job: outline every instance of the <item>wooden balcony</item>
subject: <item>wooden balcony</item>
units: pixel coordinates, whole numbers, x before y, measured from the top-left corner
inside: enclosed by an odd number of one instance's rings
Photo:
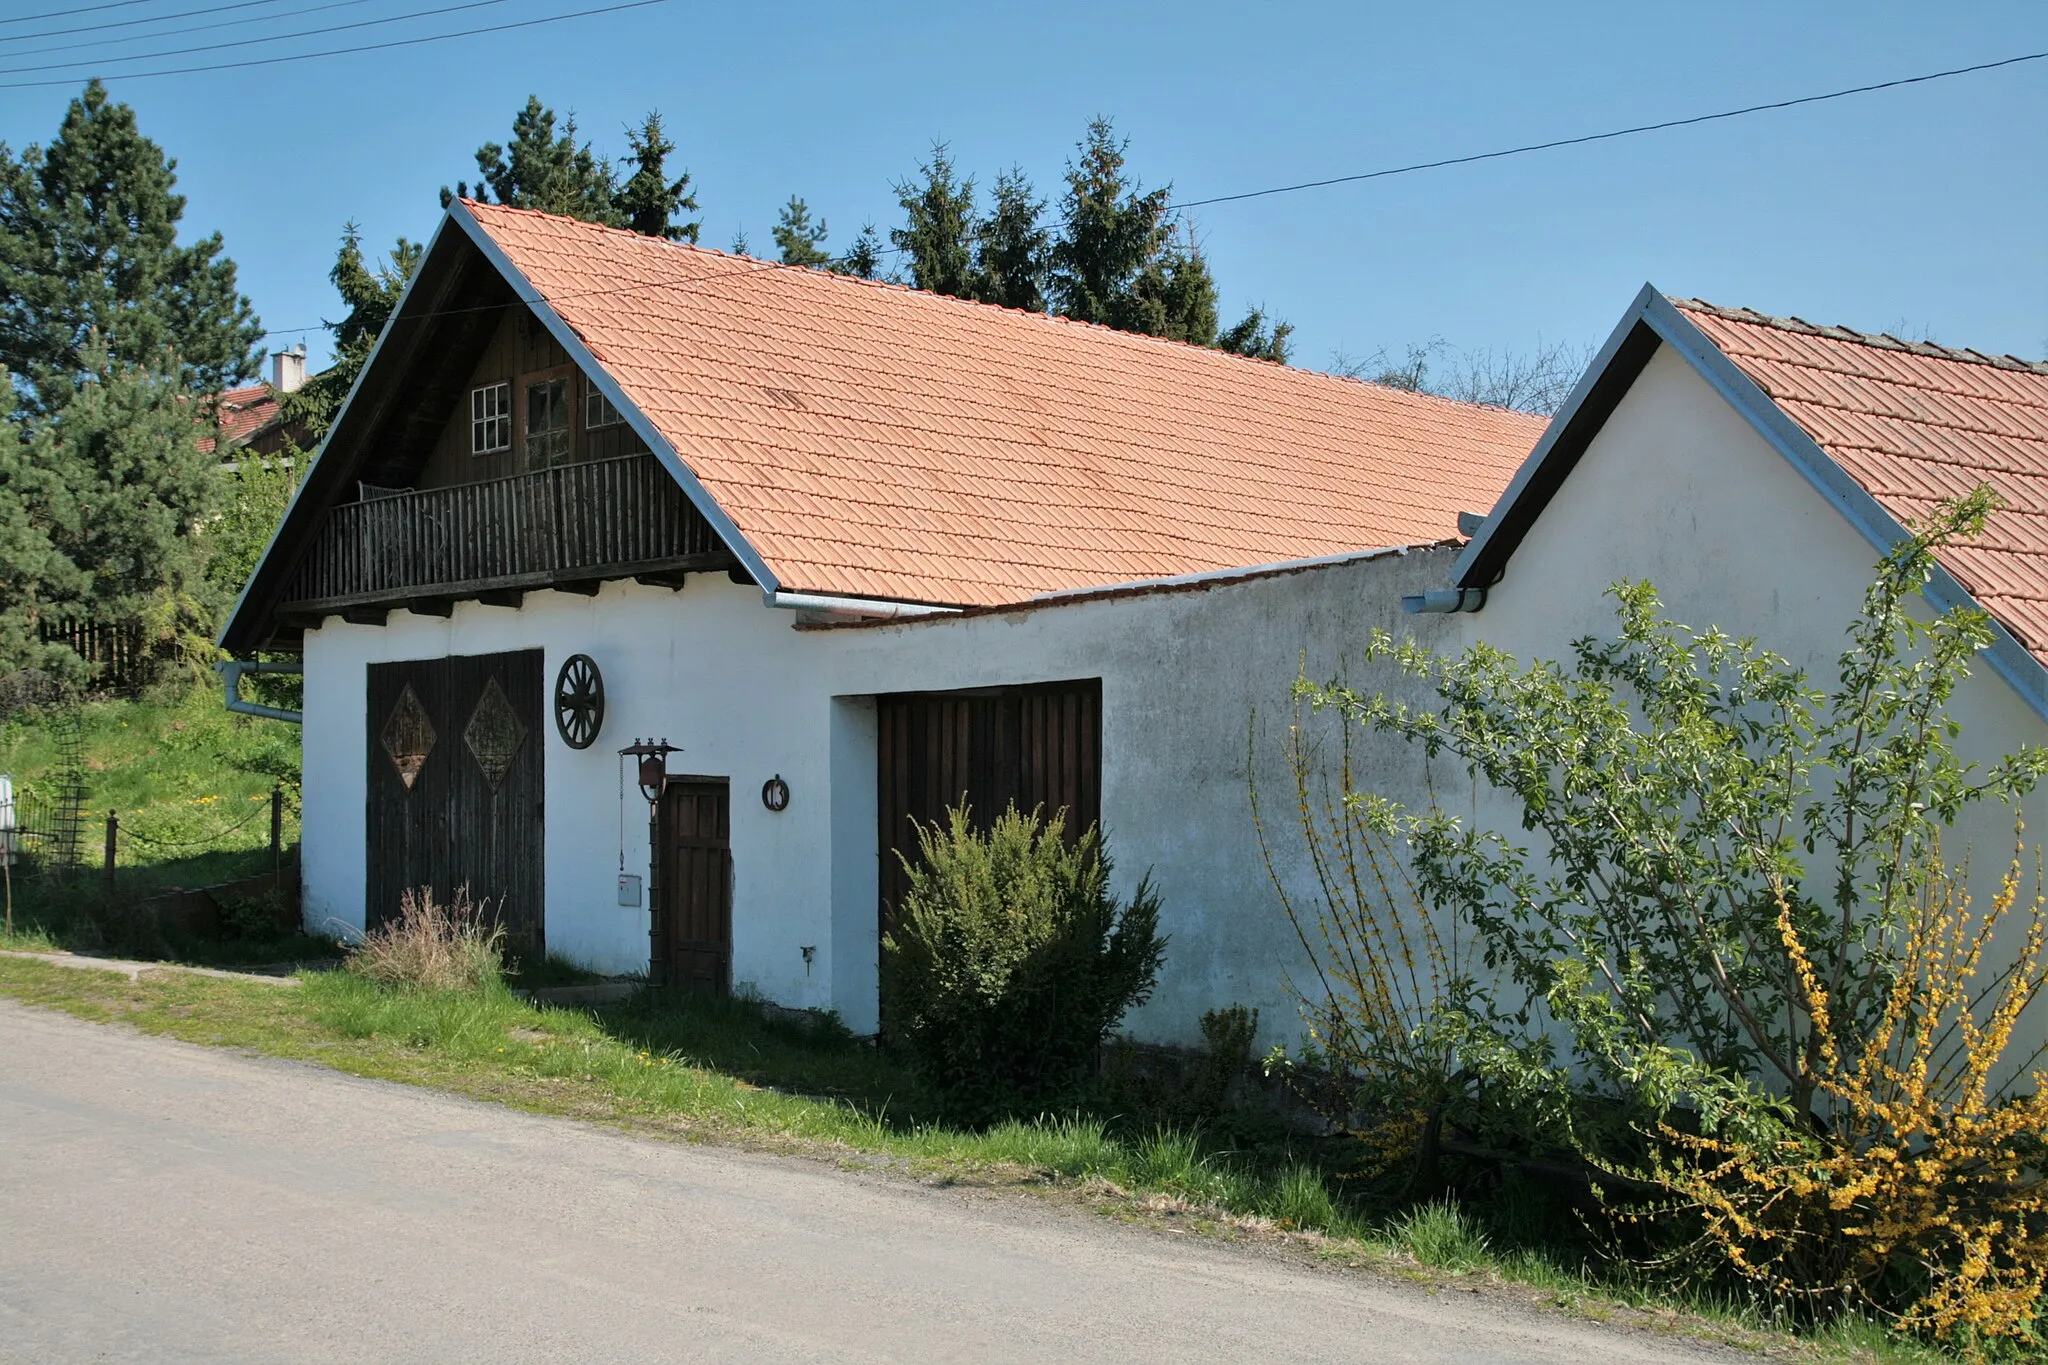
[[[454,600],[481,599],[512,605],[521,591],[551,587],[592,592],[604,580],[630,577],[675,582],[684,571],[725,568],[734,562],[715,532],[653,455],[642,453],[453,487],[392,493],[332,507],[281,596],[280,611],[305,617],[411,607],[444,612]]]

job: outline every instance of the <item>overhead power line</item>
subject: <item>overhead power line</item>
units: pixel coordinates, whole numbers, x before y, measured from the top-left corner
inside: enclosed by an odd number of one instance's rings
[[[507,0],[465,0],[465,3],[349,23],[227,42],[215,43],[122,56],[75,60],[41,65],[0,69],[0,75],[28,73],[88,65],[153,60],[198,52],[218,51],[385,25],[503,4]]]
[[[1180,202],[1173,206],[1182,209],[1239,201],[1480,162],[1724,120],[1982,72],[2047,59],[2048,50],[1973,65],[1816,94],[1532,144],[1275,187]]]
[[[61,36],[168,22],[173,20],[278,4],[283,0],[240,0],[236,4],[219,5],[138,19],[128,20],[107,24],[87,25],[76,27],[0,37],[0,41],[9,42],[24,41],[42,37]],[[73,11],[60,16],[65,18],[82,11]]]
[[[149,3],[153,0],[112,0],[112,2],[82,7],[68,7],[61,10],[0,19],[0,25],[40,21],[45,19],[69,17],[82,13],[133,7],[137,4]]]
[[[523,29],[665,4],[669,0],[625,0],[625,2],[589,9],[484,27],[321,51],[123,74],[118,79],[133,80],[251,68],[406,47]],[[74,78],[0,83],[0,89],[23,89],[76,84]]]
[[[1302,183],[1175,203],[1174,209],[1186,209],[1450,167],[1478,163],[1547,150],[1807,105],[1853,95],[1875,92],[2048,59],[2048,50],[1958,68],[1729,110],[1579,136]],[[691,283],[672,285],[659,282],[644,282],[543,297],[549,303],[663,287],[673,292],[693,292]],[[764,262],[748,270],[710,278],[703,283],[720,283],[770,271],[795,268],[780,262]],[[502,304],[418,312],[410,320],[488,311]],[[296,335],[326,328],[322,325],[269,331],[266,336]],[[882,248],[883,254],[899,254],[904,248]]]
[[[279,19],[296,18],[316,13],[366,4],[371,0],[328,0],[328,3],[300,7],[286,15],[246,17],[219,21],[210,24],[188,25],[179,30],[180,36],[221,29],[273,22]],[[13,58],[157,39],[169,35],[144,33],[105,39],[94,39],[9,52],[8,57]]]

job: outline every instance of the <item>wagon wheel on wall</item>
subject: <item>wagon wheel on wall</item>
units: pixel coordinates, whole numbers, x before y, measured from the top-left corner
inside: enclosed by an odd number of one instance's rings
[[[593,743],[602,727],[605,710],[605,700],[602,676],[595,662],[587,655],[578,653],[569,657],[559,670],[554,693],[554,713],[559,735],[573,749],[585,749]]]

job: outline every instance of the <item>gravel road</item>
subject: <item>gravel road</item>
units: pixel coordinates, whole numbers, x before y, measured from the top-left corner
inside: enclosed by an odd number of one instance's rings
[[[9,1361],[205,1361],[1246,1360],[1672,1362],[1744,1358],[1523,1309],[1511,1303],[1302,1267],[1252,1251],[1120,1225],[1023,1196],[938,1189],[811,1162],[635,1138],[595,1125],[536,1117],[430,1092],[160,1039],[0,1001],[0,1358]]]

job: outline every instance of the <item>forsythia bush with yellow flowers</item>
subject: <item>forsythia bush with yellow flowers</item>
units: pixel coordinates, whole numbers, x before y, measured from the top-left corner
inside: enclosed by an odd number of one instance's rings
[[[2048,1028],[2043,952],[2048,925],[2025,843],[2001,884],[1975,897],[1957,825],[1970,811],[2015,813],[2048,768],[2048,754],[2029,748],[1982,767],[1959,759],[1948,701],[1994,634],[1982,612],[1959,608],[1920,621],[1912,610],[1943,546],[1979,535],[1998,502],[1983,489],[1940,509],[1882,561],[1831,678],[1819,681],[1751,641],[1669,622],[1649,584],[1618,584],[1615,638],[1576,641],[1569,662],[1523,664],[1483,644],[1449,657],[1377,632],[1366,657],[1432,697],[1428,705],[1304,680],[1290,743],[1298,822],[1321,892],[1311,905],[1283,895],[1316,973],[1294,984],[1353,1131],[1421,1158],[1453,1139],[1466,1150],[1501,1133],[1581,1160],[1619,1220],[1649,1228],[1654,1256],[1670,1259],[1675,1228],[1727,1274],[1804,1319],[1853,1308],[1974,1353],[1991,1343],[2031,1341],[2048,1269],[2048,1105],[2037,1064]],[[1407,809],[1353,787],[1351,736],[1377,730],[1471,774],[1475,812],[1504,797],[1521,816],[1516,837],[1437,807]]]

